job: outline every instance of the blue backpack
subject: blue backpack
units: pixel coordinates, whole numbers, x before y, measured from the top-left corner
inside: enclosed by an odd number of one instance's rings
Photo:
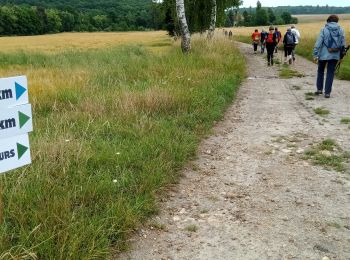
[[[336,40],[332,35],[332,34],[328,29],[329,33],[329,37],[327,41],[328,42],[324,41],[324,43],[330,53],[339,52],[342,48],[342,37],[343,37],[340,32],[340,29],[338,29],[336,37],[338,38]]]

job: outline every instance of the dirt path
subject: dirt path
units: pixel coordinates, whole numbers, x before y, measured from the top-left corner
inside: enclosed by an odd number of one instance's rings
[[[213,136],[202,142],[197,158],[184,172],[184,176],[163,201],[160,215],[150,221],[150,225],[141,230],[135,238],[130,252],[118,257],[122,259],[300,259],[350,259],[350,173],[340,173],[317,166],[300,158],[307,147],[328,137],[334,139],[342,148],[350,150],[350,130],[347,125],[339,124],[342,117],[350,117],[350,82],[336,81],[331,100],[320,97],[310,101],[305,100],[305,92],[314,91],[316,65],[299,57],[294,69],[304,73],[305,77],[282,80],[278,76],[278,67],[267,68],[264,59],[259,55],[252,55],[251,46],[240,44],[240,48],[246,56],[249,68],[248,77],[240,89],[237,102],[228,110],[224,120],[215,127]],[[324,119],[314,113],[313,108],[322,106],[330,110],[330,114]]]

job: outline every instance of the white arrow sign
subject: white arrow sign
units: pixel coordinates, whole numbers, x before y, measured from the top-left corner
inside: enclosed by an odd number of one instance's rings
[[[33,131],[32,120],[32,112],[30,104],[23,105],[14,107],[0,110],[0,139],[10,137],[27,133]]]
[[[0,139],[0,173],[1,173],[27,165],[31,163],[29,140],[28,134],[14,137],[6,139]]]
[[[1,78],[0,81],[0,108],[16,106],[17,105],[25,104],[29,103],[28,98],[27,78],[24,76],[20,76],[16,77],[6,78]]]

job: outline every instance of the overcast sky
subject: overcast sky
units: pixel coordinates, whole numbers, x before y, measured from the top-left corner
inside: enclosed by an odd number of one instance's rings
[[[314,5],[314,6],[318,5],[323,6],[323,5],[336,6],[350,6],[350,1],[348,0],[259,0],[262,4],[262,6],[285,6],[289,5],[293,6],[302,5]],[[257,2],[257,0],[243,0],[243,5],[244,7],[248,7],[250,6],[255,7]]]

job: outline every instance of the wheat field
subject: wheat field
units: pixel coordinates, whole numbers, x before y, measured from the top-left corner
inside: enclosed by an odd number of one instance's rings
[[[105,32],[83,33],[66,33],[34,36],[0,37],[0,51],[8,53],[10,52],[27,51],[38,51],[48,53],[56,53],[65,50],[77,50],[96,49],[112,47],[129,44],[138,45],[136,44],[152,47],[161,47],[164,45],[169,44],[170,40],[165,31],[152,31],[148,32]]]
[[[314,15],[293,15],[293,16],[298,18],[298,22],[301,24],[306,23],[325,22],[329,15],[330,14],[318,14]],[[350,20],[350,14],[340,14],[338,15],[340,19],[341,20]]]

